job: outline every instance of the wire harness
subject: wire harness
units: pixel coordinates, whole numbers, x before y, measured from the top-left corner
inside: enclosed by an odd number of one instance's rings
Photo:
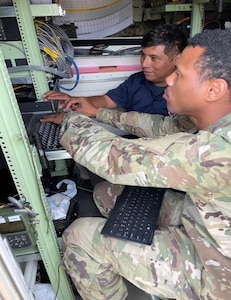
[[[11,73],[34,70],[37,71],[43,71],[52,74],[61,78],[72,78],[74,74],[72,67],[73,61],[74,52],[74,48],[68,37],[61,27],[52,23],[35,20],[35,27],[38,40],[39,46],[42,56],[44,65],[42,66],[29,65],[25,65],[13,67],[8,67],[8,72]],[[74,67],[75,71],[78,72],[78,68],[75,64]]]
[[[71,63],[69,58],[74,56],[74,50],[73,46],[68,37],[62,28],[52,23],[44,22],[36,20],[35,25],[36,32],[39,44],[39,47],[43,57],[44,65],[50,68],[57,68],[59,76],[65,78],[69,78],[73,77],[73,72],[71,68],[72,63]]]

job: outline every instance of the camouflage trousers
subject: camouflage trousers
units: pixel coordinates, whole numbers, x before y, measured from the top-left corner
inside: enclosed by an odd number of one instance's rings
[[[70,276],[79,293],[84,300],[125,300],[128,294],[126,285],[123,278],[125,278],[139,288],[150,294],[153,294],[161,298],[175,299],[176,293],[179,272],[173,274],[170,267],[171,262],[173,258],[171,251],[167,246],[171,233],[167,230],[156,230],[152,245],[143,245],[138,243],[105,237],[100,233],[105,222],[105,218],[95,217],[82,217],[73,222],[64,232],[63,237],[63,265],[66,271]]]
[[[185,194],[174,190],[168,189],[165,193],[160,212],[159,219],[159,223],[160,227],[165,228],[172,226],[177,226],[181,225],[181,214],[183,206],[183,201]],[[114,207],[117,198],[122,192],[125,186],[112,184],[106,181],[98,183],[94,189],[93,194],[93,198],[96,205],[100,212],[104,217],[108,217],[112,208]]]
[[[161,224],[162,230],[156,230],[152,245],[149,246],[117,239],[110,238],[106,238],[100,233],[105,222],[105,219],[96,217],[89,218],[79,218],[66,229],[63,235],[63,264],[66,271],[69,274],[79,293],[84,300],[107,300],[105,299],[119,300],[126,299],[127,295],[127,287],[123,280],[125,278],[139,288],[150,294],[153,294],[161,298],[175,299],[176,293],[176,288],[178,280],[178,275],[172,273],[170,266],[173,259],[172,254],[168,246],[168,242],[171,237],[171,230],[166,228],[170,225],[178,225],[180,218],[180,212],[182,204],[183,194],[170,191],[167,191],[162,205]],[[123,191],[123,186],[113,185],[107,182],[102,182],[95,187],[94,194],[94,198],[97,205],[102,214],[107,217],[113,207],[117,197]],[[175,213],[170,213],[173,207],[177,208]]]

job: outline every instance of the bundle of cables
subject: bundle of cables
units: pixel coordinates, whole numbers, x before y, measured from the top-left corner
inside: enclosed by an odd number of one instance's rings
[[[59,76],[65,78],[69,78],[73,76],[71,65],[70,61],[74,54],[74,49],[65,32],[61,28],[54,24],[40,21],[35,21],[35,26],[37,38],[39,43],[39,47],[43,57],[44,65],[50,68],[56,68]]]
[[[60,86],[58,87],[62,88],[66,90],[70,90],[74,89],[77,85],[79,80],[79,73],[78,68],[73,58],[74,56],[74,48],[68,37],[62,28],[55,24],[36,20],[35,23],[35,28],[40,50],[42,55],[43,59],[44,66],[39,66],[29,65],[13,67],[8,68],[8,72],[11,73],[32,70],[39,71],[43,71],[54,75],[59,78],[73,78],[74,74],[72,67],[73,66],[75,70],[76,75],[76,79],[75,83],[73,87],[69,89]]]
[[[78,68],[73,58],[74,54],[74,48],[68,37],[62,28],[55,24],[46,22],[36,21],[35,23],[35,27],[40,49],[43,56],[44,64],[50,67],[57,67],[58,73],[56,71],[56,75],[65,78],[70,78],[74,76],[73,71],[71,67],[73,64],[75,71],[76,75],[76,79],[75,83],[73,87],[69,89],[63,87],[56,84],[58,87],[66,90],[70,90],[74,89],[77,85],[79,80],[79,73]]]

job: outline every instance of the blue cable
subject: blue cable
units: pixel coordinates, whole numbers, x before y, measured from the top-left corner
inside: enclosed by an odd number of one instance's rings
[[[77,65],[73,58],[71,56],[65,55],[65,56],[69,62],[71,62],[72,65],[73,63],[76,73],[76,80],[74,86],[70,88],[66,88],[58,84],[56,84],[59,89],[62,89],[66,91],[70,91],[74,89],[75,89],[78,84],[79,80],[79,70]]]

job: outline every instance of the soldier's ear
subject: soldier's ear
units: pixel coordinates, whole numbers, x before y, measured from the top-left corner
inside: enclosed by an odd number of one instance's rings
[[[216,101],[224,97],[225,95],[228,91],[228,83],[223,79],[219,78],[217,79],[210,80],[209,79],[208,84],[206,91],[206,97],[207,101]]]

